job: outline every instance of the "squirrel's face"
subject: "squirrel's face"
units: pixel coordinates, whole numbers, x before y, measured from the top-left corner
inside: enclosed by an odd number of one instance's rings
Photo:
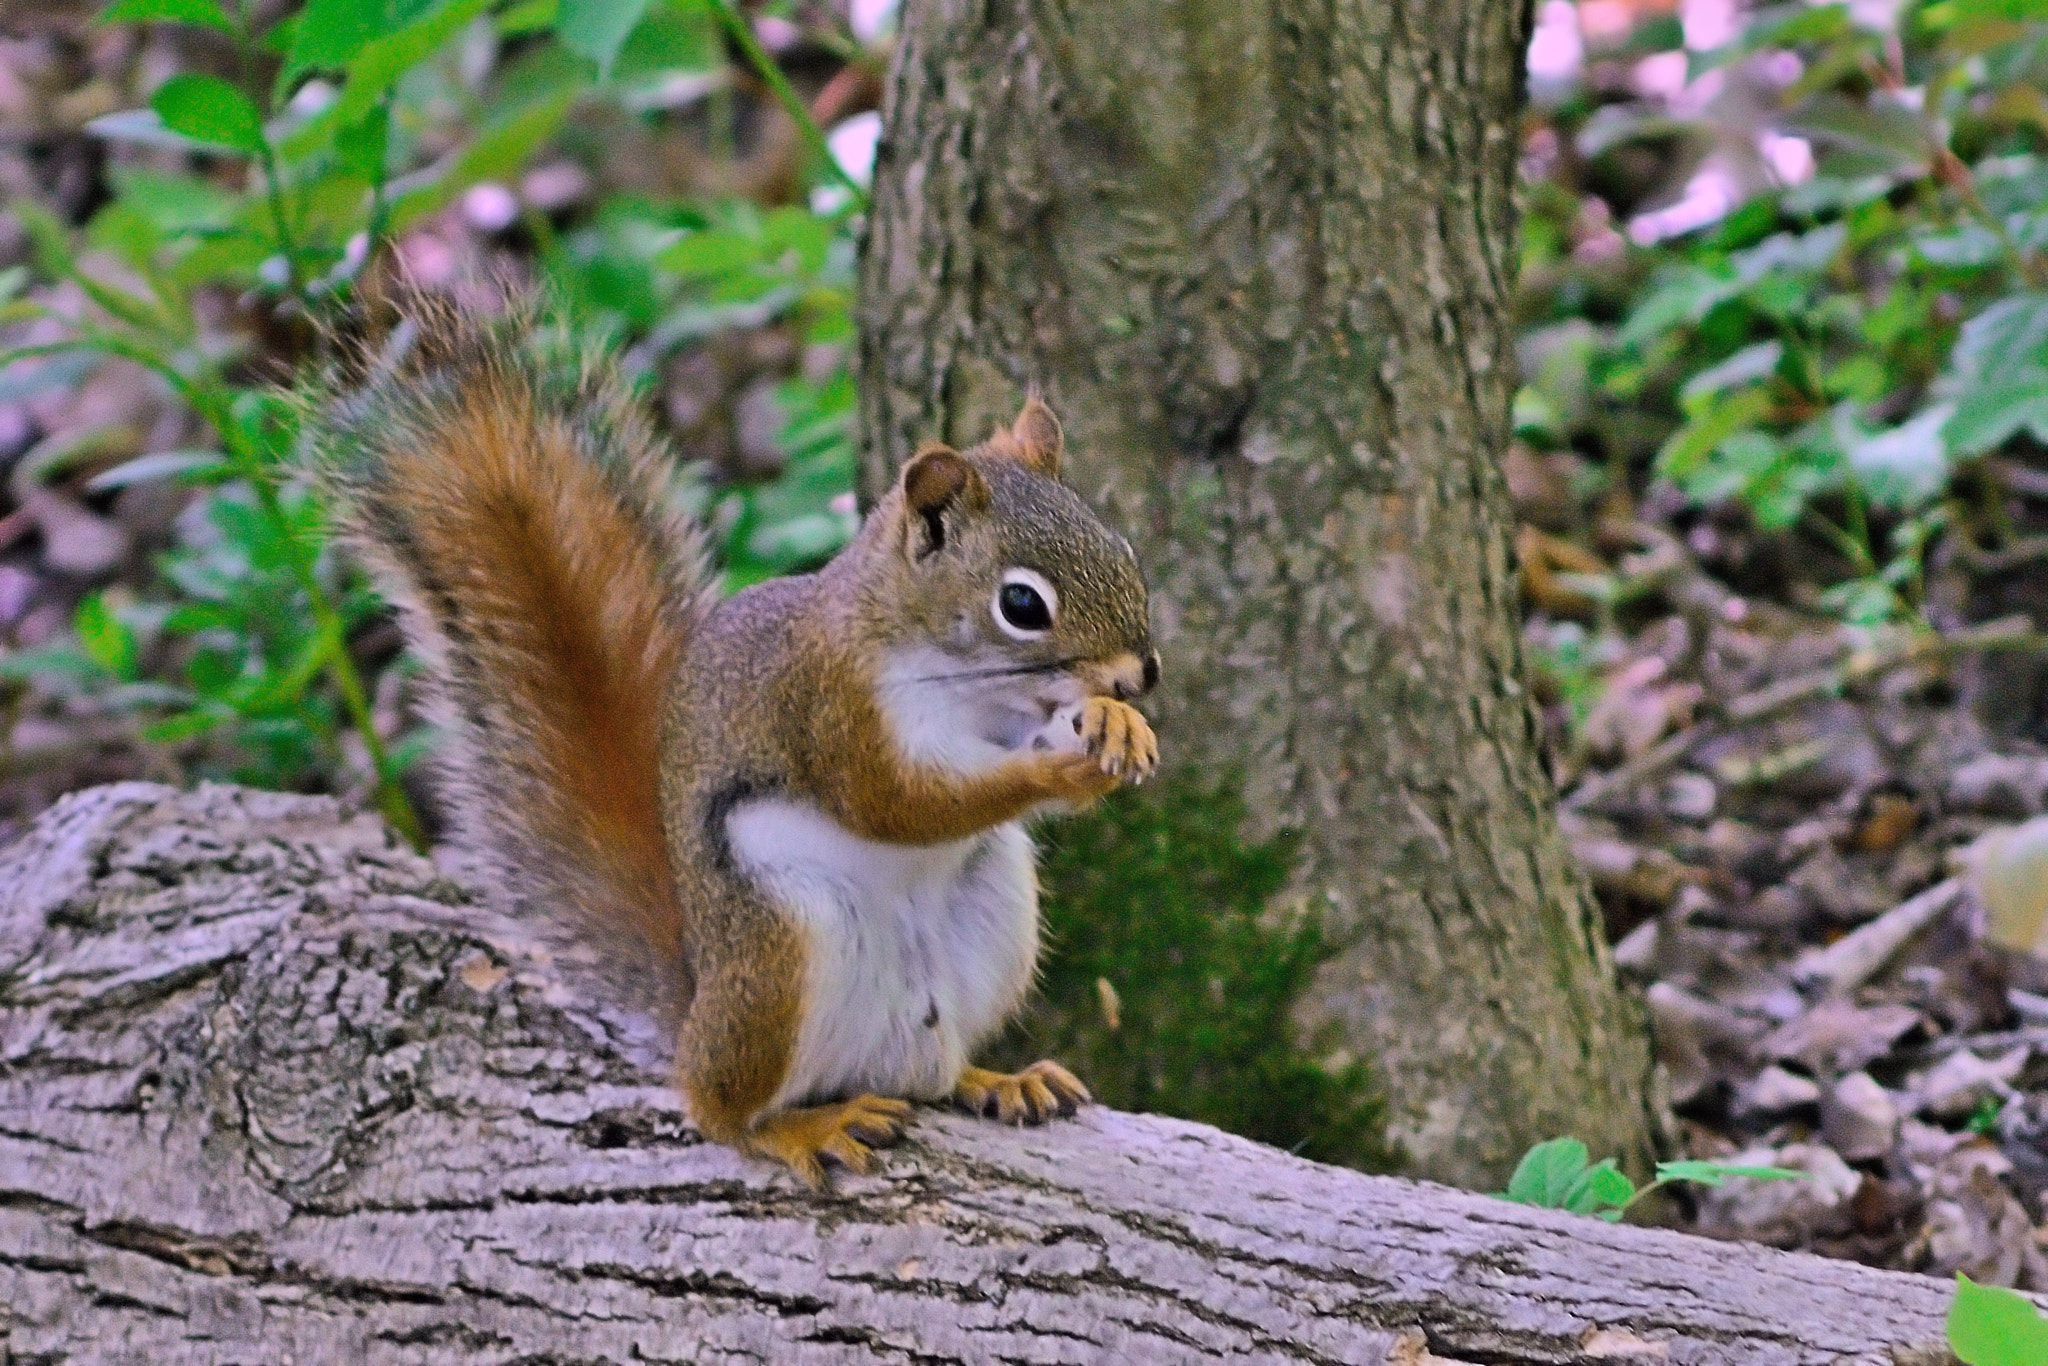
[[[891,575],[903,638],[928,642],[959,662],[961,682],[978,682],[1043,707],[1095,694],[1132,700],[1153,688],[1160,669],[1149,631],[1147,588],[1129,542],[1109,530],[1077,495],[1057,479],[1063,441],[1057,421],[1043,403],[1033,398],[1009,430],[964,454],[942,447],[927,448],[906,465],[897,492],[901,502],[886,512],[897,565]]]

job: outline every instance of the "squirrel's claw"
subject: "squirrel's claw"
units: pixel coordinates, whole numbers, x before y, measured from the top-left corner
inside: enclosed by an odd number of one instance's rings
[[[1149,776],[1157,764],[1158,750],[1156,737],[1142,714],[1124,702],[1108,697],[1089,698],[1077,720],[1077,729],[1087,754],[1097,757],[1102,772],[1111,776],[1139,781]]]
[[[1070,1116],[1092,1097],[1085,1085],[1057,1062],[1042,1060],[1012,1075],[972,1066],[964,1069],[954,1089],[955,1102],[970,1112],[1006,1123],[1038,1124],[1055,1115]]]
[[[861,1175],[872,1169],[872,1148],[890,1146],[903,1138],[912,1107],[905,1101],[866,1093],[847,1101],[780,1112],[762,1119],[748,1136],[746,1146],[758,1155],[781,1162],[814,1190],[826,1187],[826,1161]]]

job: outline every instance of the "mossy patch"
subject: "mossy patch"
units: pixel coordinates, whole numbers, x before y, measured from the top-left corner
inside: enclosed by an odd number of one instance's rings
[[[1288,835],[1256,843],[1243,839],[1244,808],[1234,785],[1206,788],[1190,778],[1171,778],[1109,799],[1092,811],[1041,830],[1046,942],[1041,988],[998,1050],[1012,1066],[1046,1055],[1072,1066],[1104,1104],[1202,1121],[1313,1158],[1383,1171],[1399,1164],[1385,1142],[1385,1107],[1365,1063],[1355,1060],[1325,1065],[1333,1037],[1305,1037],[1293,1018],[1293,1005],[1331,949],[1322,917],[1314,908],[1284,908],[1279,899],[1289,883],[1299,841]]]

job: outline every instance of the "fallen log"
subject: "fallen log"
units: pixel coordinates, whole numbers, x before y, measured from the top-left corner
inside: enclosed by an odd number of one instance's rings
[[[693,1134],[664,1078],[658,1034],[574,986],[572,971],[469,902],[458,884],[363,817],[324,799],[125,783],[69,796],[0,856],[0,1360],[43,1363],[422,1363],[1176,1361],[1367,1363],[1937,1363],[1948,1287],[1928,1278],[1514,1206],[1486,1197],[1321,1166],[1197,1125],[1090,1108],[1079,1120],[1027,1131],[929,1111],[883,1172],[818,1196]]]

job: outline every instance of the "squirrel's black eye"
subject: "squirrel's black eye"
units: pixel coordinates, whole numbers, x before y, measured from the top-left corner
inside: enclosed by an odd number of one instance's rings
[[[1059,593],[1043,575],[1031,569],[1014,566],[1004,570],[991,605],[994,621],[1004,633],[1020,640],[1033,639],[1051,630],[1059,610]]]
[[[1029,584],[1004,584],[1004,594],[1001,598],[1001,608],[1004,612],[1004,620],[1020,631],[1051,631],[1053,627],[1053,611]]]
[[[1021,631],[1043,631],[1052,627],[1051,611],[1043,596],[1030,583],[1013,582],[1002,585],[997,605],[1004,621]]]

